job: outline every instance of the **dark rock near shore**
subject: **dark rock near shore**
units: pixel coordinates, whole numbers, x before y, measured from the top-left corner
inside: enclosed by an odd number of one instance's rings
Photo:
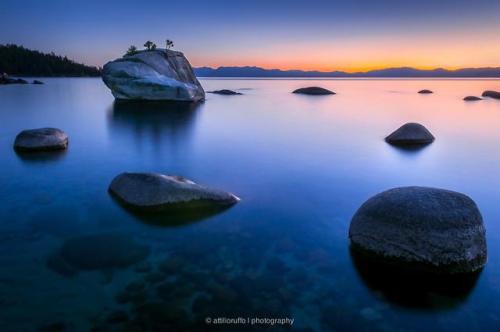
[[[484,97],[488,97],[496,99],[500,99],[500,92],[496,91],[488,90],[486,91],[484,91],[482,95]]]
[[[14,144],[14,149],[17,151],[27,152],[46,151],[63,150],[67,148],[68,144],[68,136],[62,130],[54,128],[42,128],[38,129],[25,130],[17,135]]]
[[[37,80],[33,80],[32,84],[39,85],[43,85],[44,83],[44,82]]]
[[[223,95],[242,95],[242,93],[241,93],[226,89],[224,89],[220,90],[208,91],[208,93]]]
[[[426,89],[424,89],[417,92],[420,94],[432,94],[433,92],[433,91]]]
[[[486,263],[487,257],[485,230],[481,214],[473,200],[467,196],[456,192],[440,189],[421,187],[403,187],[389,190],[372,197],[361,206],[351,220],[349,235],[352,249],[375,261],[399,267],[440,274],[468,273],[480,270]]]
[[[18,78],[13,78],[9,77],[6,73],[2,73],[1,75],[0,73],[0,85],[13,84],[28,84],[28,82],[26,80]]]
[[[109,187],[109,192],[126,206],[139,211],[152,211],[173,209],[174,210],[185,210],[209,208],[215,206],[229,206],[238,202],[239,198],[232,194],[223,191],[202,186],[182,177],[176,176],[171,176],[155,173],[122,173],[113,179]]]
[[[435,138],[423,125],[416,123],[407,123],[385,138],[386,142],[393,145],[403,146],[422,145],[429,144],[433,142]]]
[[[475,96],[466,96],[466,97],[462,99],[465,101],[477,101],[482,100],[482,98]]]
[[[336,93],[334,92],[324,88],[318,87],[307,87],[305,88],[300,88],[293,91],[293,93],[297,94],[316,95],[333,95]]]

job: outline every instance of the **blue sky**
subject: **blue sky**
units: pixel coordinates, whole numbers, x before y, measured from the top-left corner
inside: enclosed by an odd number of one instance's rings
[[[166,38],[173,39],[177,49],[182,50],[195,66],[244,65],[256,65],[267,67],[329,70],[334,69],[354,70],[389,66],[410,65],[422,67],[500,66],[500,36],[500,1],[485,0],[469,1],[462,0],[378,1],[360,0],[350,1],[288,0],[261,1],[157,1],[70,1],[0,0],[0,43],[16,43],[31,48],[63,54],[82,62],[99,65],[122,54],[131,43],[140,46],[149,38],[161,46]]]

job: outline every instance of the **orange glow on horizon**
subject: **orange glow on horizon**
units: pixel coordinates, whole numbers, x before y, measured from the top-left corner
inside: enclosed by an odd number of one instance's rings
[[[195,66],[206,66],[216,68],[222,66],[254,66],[269,69],[316,71],[328,72],[332,71],[361,72],[378,69],[402,67],[410,67],[418,69],[431,69],[442,68],[451,70],[462,68],[493,67],[500,67],[500,37],[495,31],[483,32],[479,37],[476,31],[468,31],[460,34],[449,35],[436,33],[432,35],[413,36],[413,38],[380,36],[372,38],[358,37],[351,37],[343,40],[327,41],[289,42],[276,43],[262,48],[241,46],[222,50],[214,49],[208,54],[196,54],[192,56],[188,54]]]

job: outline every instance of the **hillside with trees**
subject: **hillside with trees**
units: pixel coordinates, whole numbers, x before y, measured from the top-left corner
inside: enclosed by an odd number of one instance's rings
[[[66,76],[70,77],[91,76],[100,76],[100,68],[84,65],[71,60],[64,56],[60,56],[53,53],[48,54],[33,50],[28,49],[14,44],[7,44],[5,45],[0,45],[0,73],[6,73],[12,76],[28,76],[37,77]]]

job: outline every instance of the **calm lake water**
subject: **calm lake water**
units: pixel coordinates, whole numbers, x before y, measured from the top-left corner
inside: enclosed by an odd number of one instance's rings
[[[49,331],[87,331],[92,328],[108,331],[171,331],[216,330],[205,322],[205,317],[287,317],[295,319],[291,331],[491,331],[500,328],[500,101],[491,99],[467,103],[461,100],[466,95],[480,95],[484,89],[500,90],[500,80],[200,80],[206,90],[229,88],[244,93],[240,96],[207,95],[205,103],[198,105],[117,104],[100,79],[44,79],[46,84],[0,86],[0,331],[32,331],[42,327]],[[401,294],[363,273],[351,256],[347,235],[350,219],[361,204],[371,196],[386,189],[409,184],[447,188],[468,194],[477,202],[486,223],[489,262],[473,285],[461,293],[433,291],[403,294],[414,287],[415,280],[401,280]],[[223,213],[183,223],[168,218],[153,220],[128,213],[111,198],[106,190],[113,177],[124,171],[149,171],[181,175],[200,183],[230,191],[242,198],[241,202]],[[67,153],[37,156],[16,155],[11,146],[19,130],[46,126],[59,127],[71,138]],[[414,151],[401,150],[385,144],[384,137],[409,120],[422,123],[437,137],[429,147]],[[313,85],[332,89],[338,95],[314,97],[290,94],[295,88]],[[433,95],[418,95],[417,91],[424,88],[434,90]],[[239,330],[244,326],[226,325],[225,329]],[[275,325],[271,330],[288,329]]]

